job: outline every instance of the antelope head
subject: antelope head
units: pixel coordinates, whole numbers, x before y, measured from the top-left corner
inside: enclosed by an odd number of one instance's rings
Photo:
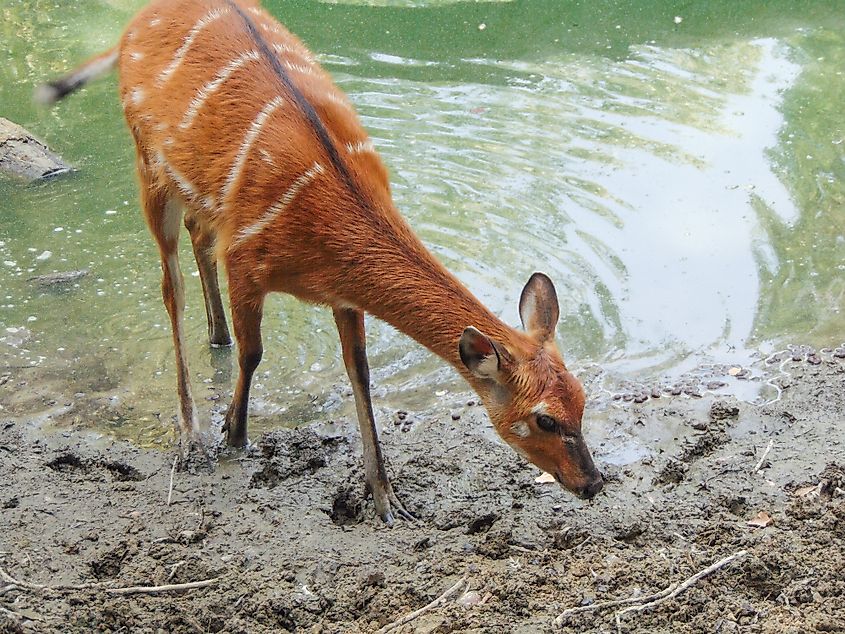
[[[529,461],[554,476],[562,486],[583,498],[592,498],[603,486],[602,476],[595,466],[582,434],[582,419],[585,401],[584,391],[580,383],[567,369],[554,341],[555,328],[559,317],[558,299],[552,281],[543,273],[534,273],[523,289],[519,304],[519,313],[525,332],[504,341],[498,341],[473,327],[466,328],[461,336],[459,350],[462,361],[472,376],[472,383],[481,396],[497,432],[508,444]]]

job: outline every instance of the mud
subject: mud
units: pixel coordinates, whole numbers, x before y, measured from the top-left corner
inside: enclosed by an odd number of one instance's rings
[[[795,363],[779,401],[755,406],[723,395],[662,393],[641,403],[620,399],[612,403],[614,423],[648,438],[679,428],[670,450],[660,443],[631,463],[613,467],[601,442],[597,443],[596,460],[608,478],[605,490],[592,502],[580,501],[553,485],[536,483],[537,470],[496,441],[479,406],[438,406],[427,412],[402,413],[384,423],[383,442],[396,491],[419,520],[387,528],[377,519],[364,489],[358,436],[348,423],[284,430],[256,437],[251,452],[220,456],[215,467],[176,472],[168,506],[173,453],[144,448],[85,431],[50,427],[43,416],[0,416],[0,564],[17,580],[41,584],[111,583],[115,586],[172,584],[218,578],[213,586],[176,593],[122,596],[108,593],[104,588],[31,590],[0,582],[0,632],[372,632],[435,599],[466,573],[470,590],[398,630],[402,632],[547,632],[563,609],[657,592],[742,549],[749,553],[656,608],[622,617],[622,632],[843,632],[845,623],[845,362],[829,353],[812,362]],[[575,614],[563,626],[565,632],[617,632],[613,608]],[[0,399],[9,401],[25,370],[18,370],[0,388]],[[763,510],[774,519],[770,527],[754,528],[746,523]]]

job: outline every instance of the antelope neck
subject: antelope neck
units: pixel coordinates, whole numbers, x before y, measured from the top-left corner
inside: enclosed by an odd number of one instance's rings
[[[359,307],[385,321],[426,347],[452,365],[473,385],[476,381],[468,372],[460,358],[459,341],[465,327],[473,326],[491,338],[503,344],[517,343],[521,333],[505,324],[489,310],[451,273],[434,257],[408,228],[403,226],[396,234],[390,231],[380,236],[363,257],[356,258],[356,267],[363,276],[361,292],[357,293],[354,302]]]

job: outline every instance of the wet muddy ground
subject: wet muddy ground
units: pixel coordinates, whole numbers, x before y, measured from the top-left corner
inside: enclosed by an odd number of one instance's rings
[[[829,354],[817,363],[795,363],[779,401],[758,407],[719,395],[660,394],[659,398],[618,400],[612,405],[612,421],[622,429],[639,429],[641,438],[680,429],[671,450],[653,449],[631,464],[614,467],[597,447],[597,459],[609,482],[594,502],[579,501],[554,485],[534,482],[539,473],[494,438],[477,404],[412,412],[385,423],[383,442],[397,493],[420,519],[388,528],[377,520],[365,491],[356,430],[345,423],[279,431],[256,437],[252,453],[220,457],[212,472],[201,467],[175,473],[170,491],[172,454],[98,436],[82,428],[64,429],[12,415],[16,396],[28,389],[26,369],[7,372],[0,396],[8,405],[0,414],[0,565],[21,584],[101,584],[84,589],[35,589],[0,581],[0,632],[372,632],[431,602],[465,575],[469,586],[395,632],[547,632],[564,609],[655,593],[740,550],[748,552],[656,608],[621,616],[621,632],[845,632],[845,361]],[[564,632],[616,632],[616,607],[582,611],[563,622]],[[123,595],[107,591],[119,587],[186,583],[216,578],[212,585],[178,592]],[[42,409],[68,415],[60,403],[45,402]]]

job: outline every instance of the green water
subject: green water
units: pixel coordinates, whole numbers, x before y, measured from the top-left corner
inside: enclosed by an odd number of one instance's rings
[[[845,128],[845,12],[841,1],[703,2],[699,3],[537,0],[486,2],[418,0],[341,1],[335,2],[266,2],[266,6],[311,47],[356,105],[390,171],[396,202],[430,248],[503,318],[517,325],[516,303],[522,285],[534,269],[551,274],[561,299],[560,345],[574,368],[598,367],[620,381],[673,377],[710,363],[742,363],[790,343],[836,346],[845,338]],[[157,437],[175,412],[175,381],[167,318],[160,299],[158,255],[138,212],[132,146],[118,105],[115,77],[97,83],[51,110],[36,109],[29,98],[33,85],[112,45],[140,2],[133,0],[51,2],[0,0],[0,114],[29,128],[80,169],[70,177],[31,187],[0,178],[0,364],[37,367],[60,395],[98,394],[113,404],[112,432]],[[264,360],[255,381],[254,429],[351,414],[330,312],[277,295],[266,304]],[[368,324],[374,391],[381,408],[426,406],[441,389],[461,389],[455,374],[406,337],[373,321]],[[187,319],[191,368],[204,417],[226,405],[231,382],[229,357],[208,351],[200,287],[186,243],[182,260],[189,286]],[[92,272],[63,292],[39,290],[28,278],[38,274],[84,268]]]

